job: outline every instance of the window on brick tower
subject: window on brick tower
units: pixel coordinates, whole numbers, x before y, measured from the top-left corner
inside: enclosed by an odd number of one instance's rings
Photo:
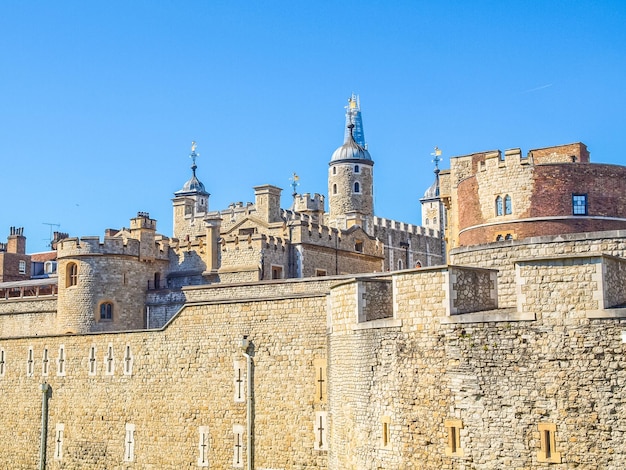
[[[588,211],[587,194],[573,194],[572,199],[573,215],[587,215]]]
[[[508,214],[512,214],[512,204],[510,195],[506,195],[504,201],[504,213],[508,215]]]
[[[19,269],[19,274],[26,274],[26,263],[24,260],[20,260],[19,262],[18,271]]]
[[[503,215],[503,201],[501,197],[502,196],[497,196],[496,200],[495,201],[496,212],[496,216],[500,216]]]
[[[360,191],[360,186],[359,182],[355,182],[354,185],[354,191],[355,193],[359,193]]]
[[[111,321],[113,318],[113,304],[110,302],[105,302],[100,305],[100,320],[103,321]]]

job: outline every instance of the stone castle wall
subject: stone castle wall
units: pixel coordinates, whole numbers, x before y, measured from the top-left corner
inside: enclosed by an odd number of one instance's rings
[[[19,336],[25,336],[36,332],[42,335],[57,333],[57,301],[56,296],[51,298],[25,299],[12,299],[0,300],[0,338],[14,337]]]
[[[607,233],[593,237],[581,235],[563,240],[545,237],[533,245],[514,242],[513,258],[487,244],[482,261],[501,255],[515,295],[496,285],[496,271],[455,265],[397,272],[229,285],[189,286],[180,293],[150,292],[151,304],[185,305],[160,330],[76,335],[34,335],[0,339],[0,389],[0,427],[15,430],[0,452],[0,468],[34,468],[37,463],[42,394],[38,385],[45,380],[51,385],[47,468],[196,468],[202,448],[208,451],[209,468],[242,468],[233,463],[236,448],[245,456],[245,399],[235,394],[245,382],[245,362],[239,342],[247,335],[252,345],[255,468],[359,470],[386,468],[446,469],[461,468],[538,468],[548,464],[541,452],[545,426],[553,430],[552,468],[623,468],[626,464],[622,422],[626,419],[626,399],[619,385],[626,382],[623,299],[625,261],[614,256],[626,247],[624,234]],[[134,462],[124,463],[127,424],[134,428]],[[56,425],[63,425],[62,457],[55,460]],[[456,430],[459,444],[451,448],[451,428]],[[522,256],[535,248],[545,255]],[[48,357],[48,373],[44,376],[44,357]],[[206,433],[202,445],[198,442],[201,431]],[[476,253],[467,248],[457,255]]]
[[[602,310],[598,303],[598,289],[602,289],[598,268],[607,259],[585,258],[520,262],[517,269],[521,300],[519,310],[501,309],[477,313],[447,315],[441,285],[445,283],[445,271],[429,270],[394,275],[394,320],[355,322],[355,284],[348,283],[332,289],[333,331],[330,340],[330,412],[331,432],[329,469],[417,468],[426,469],[481,468],[540,468],[548,464],[541,452],[540,424],[555,430],[551,468],[622,468],[626,463],[621,422],[626,416],[626,399],[618,384],[626,379],[626,373],[620,365],[626,346],[622,340],[626,309]],[[449,426],[457,426],[459,448],[451,449]],[[388,426],[388,441],[382,436]]]
[[[238,289],[241,301],[229,296],[237,288],[215,289],[189,289],[190,303],[164,330],[132,333],[105,333],[77,336],[47,336],[0,340],[4,361],[0,383],[0,405],[5,411],[0,418],[0,426],[14,430],[13,436],[0,452],[0,468],[29,469],[37,466],[42,394],[38,385],[46,380],[52,390],[49,405],[48,468],[147,468],[174,469],[198,467],[200,427],[207,426],[208,460],[211,468],[232,468],[237,441],[233,429],[246,424],[245,360],[239,345],[243,335],[249,336],[254,364],[255,468],[326,468],[326,450],[315,450],[315,413],[327,411],[326,397],[317,398],[315,361],[326,363],[326,294],[330,281],[316,281],[302,285],[293,284],[292,295],[287,294],[289,283]],[[134,425],[134,463],[124,463],[126,423]],[[61,461],[54,458],[56,424],[64,424],[63,452]],[[44,348],[49,352],[50,370],[47,376],[42,376]],[[281,300],[253,300],[248,297],[271,295],[281,291]],[[64,351],[64,376],[57,375],[60,346]],[[96,372],[90,376],[90,348],[95,346]],[[237,379],[243,380],[244,400],[236,401]],[[27,375],[29,347],[34,353],[33,375]],[[109,346],[112,351],[112,373],[108,372]],[[132,359],[131,373],[127,373],[127,356]],[[242,451],[245,458],[245,434]]]
[[[577,234],[567,234],[560,236],[553,236],[537,237],[516,241],[514,240],[457,248],[450,252],[450,263],[456,265],[474,266],[494,269],[498,269],[498,286],[499,302],[501,307],[512,307],[516,305],[517,299],[517,288],[515,274],[515,262],[520,260],[578,255],[598,254],[606,254],[619,257],[626,257],[626,231],[614,231]]]

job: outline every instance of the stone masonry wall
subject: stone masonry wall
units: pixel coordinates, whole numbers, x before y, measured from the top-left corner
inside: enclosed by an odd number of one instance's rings
[[[626,258],[626,231],[614,231],[579,234],[568,234],[560,236],[552,236],[538,237],[517,241],[505,241],[474,246],[457,248],[450,252],[450,264],[498,269],[498,290],[500,307],[512,307],[516,305],[516,287],[514,263],[519,260],[573,255],[578,254],[606,254]]]
[[[506,310],[493,313],[493,321],[460,323],[445,314],[443,294],[444,271],[428,270],[394,275],[395,322],[384,325],[376,322],[357,324],[347,322],[354,285],[346,284],[332,289],[333,331],[330,340],[330,397],[331,445],[328,468],[361,470],[385,468],[434,469],[623,468],[626,464],[623,421],[626,417],[626,397],[621,391],[626,375],[623,358],[626,346],[622,339],[626,318],[590,320],[586,313],[598,309],[597,257],[523,262],[517,266],[521,297],[520,310],[536,320],[507,320]],[[555,431],[554,463],[541,462],[539,423],[553,424]],[[459,422],[459,448],[451,454],[446,423]],[[386,446],[382,438],[383,422],[387,422],[391,432]],[[345,300],[347,310],[340,308]]]
[[[56,333],[56,322],[57,302],[56,298],[31,300],[17,299],[4,300],[0,301],[0,338],[22,336],[35,332],[43,335]]]
[[[620,258],[604,257],[604,279],[603,279],[605,287],[604,292],[604,308],[609,308],[626,304],[626,259]]]
[[[163,330],[131,333],[106,333],[72,336],[42,336],[0,340],[0,347],[4,352],[4,372],[0,377],[0,427],[12,430],[12,435],[0,452],[0,468],[31,469],[37,466],[42,394],[38,385],[46,380],[52,388],[49,404],[48,469],[106,468],[111,469],[151,468],[166,469],[197,468],[199,455],[199,428],[207,425],[209,468],[232,468],[236,443],[232,427],[246,424],[246,402],[234,400],[238,377],[233,364],[243,364],[242,380],[245,387],[245,362],[239,344],[244,334],[249,336],[254,364],[253,383],[255,468],[313,469],[326,468],[326,450],[314,450],[314,427],[316,412],[325,411],[327,403],[316,401],[316,378],[313,361],[326,360],[326,297],[309,283],[309,292],[302,295],[284,295],[282,300],[214,302],[203,300],[202,289],[192,289],[195,302],[188,306]],[[134,424],[134,462],[124,462],[126,423]],[[65,427],[62,460],[55,459],[55,428],[61,422]],[[42,376],[43,349],[48,349],[51,369],[47,377]],[[35,361],[32,377],[26,373],[29,347],[33,349]],[[64,376],[57,375],[60,346],[64,348]],[[95,346],[96,374],[90,375],[90,349]],[[125,374],[127,347],[132,354],[132,375]],[[113,374],[107,375],[109,345],[113,352]],[[245,434],[244,430],[242,454],[245,459]]]

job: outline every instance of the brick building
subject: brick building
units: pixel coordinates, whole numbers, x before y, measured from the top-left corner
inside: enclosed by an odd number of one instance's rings
[[[626,168],[621,166],[591,163],[588,150],[583,143],[571,144],[532,150],[524,157],[519,149],[483,152],[451,158],[450,169],[440,173],[441,199],[446,207],[448,248],[508,240],[522,239],[537,236],[626,229]]]

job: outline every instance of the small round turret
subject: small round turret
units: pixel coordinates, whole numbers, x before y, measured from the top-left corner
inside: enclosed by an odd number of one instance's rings
[[[354,126],[351,122],[348,126],[349,136],[346,142],[333,153],[329,166],[329,175],[328,179],[329,187],[329,225],[341,229],[346,229],[357,224],[368,232],[370,220],[374,213],[373,208],[373,167],[374,163],[368,150],[356,142],[353,135]]]

